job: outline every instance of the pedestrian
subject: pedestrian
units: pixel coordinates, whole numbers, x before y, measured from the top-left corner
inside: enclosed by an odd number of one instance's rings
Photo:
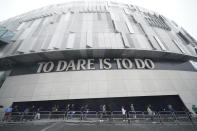
[[[29,107],[25,108],[23,116],[23,120],[27,121],[29,118],[28,114],[29,116],[29,108],[27,108]]]
[[[150,118],[151,116],[151,120],[153,120],[153,112],[151,108],[151,105],[148,105],[147,107],[147,111]]]
[[[72,104],[70,110],[71,111],[70,114],[70,119],[72,119],[74,114],[75,114],[75,106],[76,105]]]
[[[102,103],[99,107],[100,120],[101,123],[103,120],[103,106]]]
[[[124,122],[126,119],[126,111],[123,105],[121,108],[123,120]]]
[[[133,118],[136,119],[136,112],[133,104],[130,105],[131,113],[133,114]]]
[[[80,120],[83,120],[84,116],[84,112],[85,110],[84,111],[85,107],[82,105],[80,108]]]
[[[89,112],[88,105],[86,104],[84,108],[84,120],[87,120],[87,116]]]
[[[12,111],[12,119],[13,121],[17,121],[20,120],[20,113],[17,105],[15,105]]]
[[[11,105],[10,107],[8,107],[5,111],[5,113],[2,121],[8,121],[9,117],[11,114],[13,109]]]
[[[38,107],[36,111],[36,113],[34,118],[36,121],[36,119],[40,120],[40,108]]]
[[[174,114],[174,110],[171,104],[168,105],[168,110],[172,116]]]
[[[105,103],[103,106],[103,116],[106,117],[107,112]]]
[[[65,119],[68,119],[68,115],[70,110],[70,104],[67,104],[66,108],[65,109]]]
[[[192,110],[197,114],[197,109],[196,105],[193,104],[192,106]]]
[[[29,117],[30,115],[30,120],[33,120],[35,115],[36,109],[34,105],[32,105],[31,109],[30,107]]]

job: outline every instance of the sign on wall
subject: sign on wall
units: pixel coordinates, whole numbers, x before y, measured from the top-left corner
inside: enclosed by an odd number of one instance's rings
[[[119,70],[123,69],[128,70],[138,69],[147,70],[172,70],[191,71],[195,71],[196,73],[196,70],[189,61],[163,60],[159,59],[139,58],[89,58],[87,59],[73,59],[65,60],[47,61],[43,61],[36,63],[29,63],[28,65],[20,64],[16,66],[13,69],[10,75],[12,76],[19,75],[31,74],[40,73],[60,72],[75,71],[98,70]]]
[[[104,70],[117,69],[154,69],[155,67],[155,66],[154,62],[150,59],[140,59],[134,58],[136,59],[122,58],[112,58],[114,59],[106,58],[100,58],[98,59],[81,59],[73,60],[73,59],[66,61],[68,60],[60,60],[56,62],[51,61],[47,62],[39,62],[38,64],[37,73],[48,72],[56,72],[71,71],[90,70],[101,70],[106,69]]]

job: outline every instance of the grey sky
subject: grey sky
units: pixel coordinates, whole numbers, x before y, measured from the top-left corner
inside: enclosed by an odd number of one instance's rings
[[[179,26],[181,26],[188,31],[191,35],[197,39],[197,19],[196,12],[197,14],[197,9],[196,4],[197,6],[197,0],[112,0],[114,1],[134,4],[154,11],[159,13],[170,19],[175,21]],[[16,16],[41,7],[53,4],[64,3],[73,0],[0,0],[0,21],[7,19],[11,17]],[[79,1],[81,0],[76,0]]]

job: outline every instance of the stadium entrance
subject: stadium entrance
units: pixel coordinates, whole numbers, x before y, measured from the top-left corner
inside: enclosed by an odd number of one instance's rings
[[[138,111],[146,111],[146,109],[147,105],[151,105],[152,110],[155,111],[168,110],[168,104],[172,105],[173,109],[176,111],[182,111],[186,110],[186,108],[184,104],[178,95],[167,95],[165,96],[149,96],[129,97],[123,97],[109,98],[105,98],[85,99],[78,99],[64,100],[60,100],[40,101],[33,101],[21,102],[17,102],[13,103],[13,106],[17,105],[20,111],[24,111],[24,109],[28,107],[29,109],[33,104],[35,107],[39,107],[42,111],[51,111],[53,106],[55,105],[58,107],[58,111],[65,111],[66,105],[70,104],[74,104],[76,109],[74,110],[79,111],[81,106],[88,105],[89,110],[94,111],[99,111],[99,106],[105,103],[107,111],[121,111],[121,106],[124,106],[127,111],[130,111],[130,105],[134,103],[135,110]]]

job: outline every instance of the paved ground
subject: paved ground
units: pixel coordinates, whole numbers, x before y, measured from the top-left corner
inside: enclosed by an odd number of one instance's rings
[[[191,125],[187,125],[167,124],[156,124],[152,123],[146,124],[138,124],[118,123],[112,123],[88,122],[82,122],[84,123],[76,122],[64,122],[60,121],[52,122],[41,121],[37,121],[37,122],[15,123],[6,123],[8,124],[2,123],[0,125],[0,131],[197,131],[197,126]]]

